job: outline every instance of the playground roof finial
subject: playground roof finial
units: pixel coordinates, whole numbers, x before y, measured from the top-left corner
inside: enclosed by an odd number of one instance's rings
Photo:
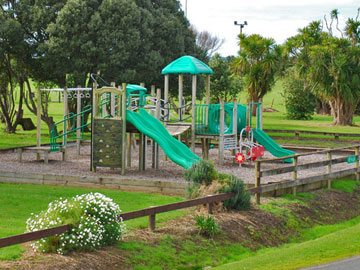
[[[213,70],[208,66],[204,63],[198,59],[192,56],[184,56],[175,60],[168,65],[162,70],[162,74],[164,75],[172,73],[179,74],[184,74],[188,73],[193,75],[204,74],[213,74]]]

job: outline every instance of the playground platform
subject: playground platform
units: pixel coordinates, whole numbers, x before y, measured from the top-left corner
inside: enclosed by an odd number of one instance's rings
[[[138,171],[139,161],[137,145],[132,151],[132,160],[131,167],[126,169],[126,175],[122,176],[119,169],[100,168],[95,172],[90,171],[90,145],[81,145],[81,154],[77,156],[75,143],[74,146],[68,147],[66,161],[62,161],[62,152],[51,153],[48,157],[48,163],[44,163],[43,158],[36,160],[36,155],[31,152],[22,152],[22,162],[18,162],[18,155],[16,149],[8,151],[0,151],[0,182],[56,185],[67,186],[79,186],[95,188],[103,188],[118,189],[130,191],[149,192],[171,194],[184,194],[187,184],[183,177],[185,169],[168,159],[165,160],[164,152],[160,151],[159,170],[151,169],[151,158],[152,154],[150,150],[147,153],[146,171]],[[225,159],[224,166],[219,166],[217,158],[218,150],[215,148],[209,150],[209,159],[215,162],[215,167],[219,172],[231,174],[238,176],[249,186],[253,186],[255,181],[255,175],[254,164],[244,164],[240,167],[238,164],[234,164],[232,159]],[[310,155],[303,159],[299,158],[299,164],[306,163],[313,160],[319,161],[328,159],[326,155]],[[277,182],[291,177],[290,173],[281,175],[268,177],[262,184]],[[265,163],[262,169],[271,169],[289,166],[289,164],[279,163]],[[312,173],[319,174],[322,167],[317,170],[299,172],[299,177],[304,176],[311,176]],[[351,167],[351,164],[340,164],[332,166],[334,171]],[[201,156],[201,147],[196,147],[195,154]],[[270,158],[274,157],[266,150],[264,158]],[[337,153],[341,157],[345,153]],[[326,167],[323,172],[326,173]]]

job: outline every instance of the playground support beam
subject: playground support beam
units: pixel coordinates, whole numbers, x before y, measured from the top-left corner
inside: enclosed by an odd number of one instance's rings
[[[178,112],[178,113],[180,117],[180,121],[182,118],[182,107],[183,91],[183,74],[179,74],[178,80],[179,96],[179,108],[180,108]]]
[[[207,75],[206,82],[206,104],[210,104],[210,75]]]
[[[81,114],[80,116],[81,110],[81,98],[80,91],[78,91],[77,96],[77,118],[76,120],[77,136],[76,144],[77,148],[77,155],[80,155],[80,145],[81,141],[80,140],[81,132],[80,128],[81,124]],[[79,89],[82,86],[78,86]]]
[[[169,116],[169,112],[166,110],[169,109],[168,103],[169,99],[169,74],[167,74],[165,75],[164,90],[164,103],[165,115],[168,115],[165,120],[169,120],[168,118]],[[164,123],[165,125],[166,127],[166,122]]]
[[[67,88],[65,85],[63,92],[64,100],[63,107],[63,111],[64,119],[65,117],[68,113],[68,93]],[[67,139],[67,135],[65,135],[63,137],[63,144],[65,147]],[[64,134],[67,132],[66,123],[65,121],[64,128],[66,130],[62,131],[64,132]]]
[[[41,96],[40,85],[37,90],[37,147],[40,147],[41,145]],[[40,158],[40,153],[36,153],[38,154],[36,156],[38,161]]]
[[[224,163],[224,102],[221,98],[220,101],[220,118],[219,120],[220,124],[219,149],[218,155],[219,165],[223,165]]]
[[[122,132],[122,147],[121,152],[122,150],[121,157],[121,175],[125,175],[126,157],[126,146],[127,142],[126,137],[126,95],[126,83],[122,83],[122,96],[121,100],[122,104],[121,108]]]
[[[194,154],[195,152],[195,126],[196,102],[196,93],[197,81],[197,77],[196,75],[192,75],[192,121],[191,138],[192,142],[191,143],[191,149]]]

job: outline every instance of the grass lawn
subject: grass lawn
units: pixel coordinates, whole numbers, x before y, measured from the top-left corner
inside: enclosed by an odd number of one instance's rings
[[[61,197],[70,197],[91,192],[99,192],[111,198],[119,205],[121,210],[124,212],[175,202],[183,200],[180,196],[167,196],[156,194],[135,193],[111,190],[91,189],[81,188],[50,186],[32,185],[0,184],[0,238],[25,232],[26,222],[32,212],[36,214],[45,209],[50,202]],[[22,254],[23,248],[19,245],[9,247],[0,249],[0,259],[5,260],[18,258]],[[148,226],[148,217],[126,221],[127,229],[144,228]],[[161,214],[156,216],[157,224],[176,217],[187,213],[183,210],[179,210]]]

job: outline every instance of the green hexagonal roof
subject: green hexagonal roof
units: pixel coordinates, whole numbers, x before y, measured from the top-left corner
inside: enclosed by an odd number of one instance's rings
[[[197,58],[190,56],[184,56],[175,60],[168,65],[162,70],[162,74],[164,75],[172,73],[175,74],[186,74],[188,73],[193,75],[204,74],[213,74],[213,70],[208,66]]]

